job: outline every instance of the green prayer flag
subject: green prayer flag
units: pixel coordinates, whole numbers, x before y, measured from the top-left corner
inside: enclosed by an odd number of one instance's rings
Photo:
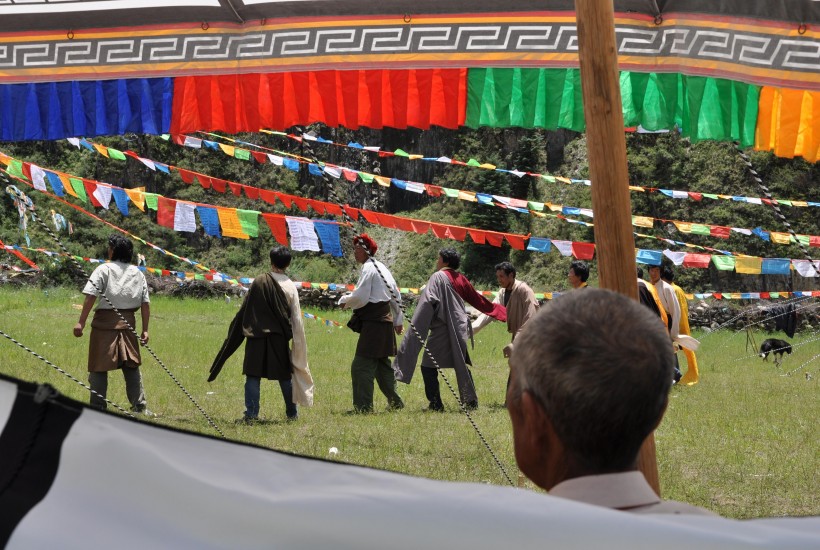
[[[258,223],[258,218],[259,212],[252,210],[245,210],[237,209],[237,215],[241,225],[243,232],[251,237],[258,237],[259,232]]]
[[[807,235],[797,235],[797,241],[805,246],[809,246],[810,244],[810,237]],[[792,236],[792,240],[794,239]]]
[[[467,161],[466,165],[475,167],[479,167],[482,165],[476,160],[471,158]]]
[[[401,149],[397,149],[394,151],[394,155],[396,156],[405,157],[409,157],[409,154],[403,150]]]
[[[442,189],[447,197],[452,198],[458,198],[459,196],[459,191],[460,190],[443,187]]]
[[[73,178],[69,178],[69,181],[73,189],[82,202],[88,202],[88,199],[82,179]]]
[[[234,149],[234,157],[241,160],[250,160],[251,156],[251,155],[250,151],[246,149],[242,149],[238,147]]]
[[[372,174],[367,173],[363,172],[358,172],[359,177],[361,178],[364,183],[372,183],[374,180],[374,175]]]
[[[703,235],[711,235],[711,230],[708,225],[698,224],[692,224],[690,233],[694,234]]]
[[[792,202],[791,200],[787,200],[777,199],[777,203],[780,204],[789,206],[793,206]]]
[[[146,207],[156,211],[158,210],[158,194],[152,193],[147,193],[147,192],[143,194],[145,202]]]
[[[15,176],[22,179],[28,180],[23,171],[23,163],[18,160],[11,160],[7,167],[6,171],[10,175]]]
[[[528,208],[531,210],[539,211],[539,212],[544,210],[545,204],[542,202],[528,201]]]
[[[727,271],[731,271],[735,269],[735,258],[731,256],[717,255],[712,255],[711,259],[713,263],[718,270]]]
[[[112,148],[109,147],[107,150],[109,157],[113,159],[118,160],[124,161],[126,160],[126,156],[120,151],[116,149]]]
[[[720,197],[716,194],[704,193],[702,193],[702,196],[708,198],[715,200],[718,200],[719,198]]]

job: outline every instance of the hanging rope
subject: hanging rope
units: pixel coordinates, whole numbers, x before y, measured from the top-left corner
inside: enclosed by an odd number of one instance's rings
[[[6,338],[29,353],[47,364],[58,372],[84,388],[121,412],[129,417],[134,418],[135,415],[109,400],[66,371],[62,369],[45,358],[32,350],[6,333],[0,330],[0,335]]]

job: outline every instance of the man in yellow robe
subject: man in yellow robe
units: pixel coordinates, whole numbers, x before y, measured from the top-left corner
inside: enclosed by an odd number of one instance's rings
[[[679,324],[679,334],[691,335],[691,332],[688,319],[688,305],[686,296],[683,290],[679,286],[674,283],[674,273],[669,266],[664,266],[661,271],[661,278],[671,286],[675,292],[680,305],[681,313]],[[687,371],[678,384],[690,386],[698,383],[699,379],[699,374],[696,356],[693,350],[682,348],[687,364]]]

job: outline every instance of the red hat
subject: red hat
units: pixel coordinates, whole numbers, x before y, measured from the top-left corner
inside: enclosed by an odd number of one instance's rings
[[[361,234],[353,237],[353,242],[354,246],[358,245],[364,248],[368,251],[370,255],[375,255],[378,247],[375,241],[365,233]]]

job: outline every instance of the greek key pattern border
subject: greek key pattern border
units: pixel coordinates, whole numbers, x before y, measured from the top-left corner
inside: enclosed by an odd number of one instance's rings
[[[313,62],[325,57],[389,54],[397,56],[427,54],[482,54],[532,55],[576,54],[578,50],[576,26],[568,23],[508,23],[478,24],[457,23],[451,24],[326,27],[280,29],[258,32],[233,33],[206,31],[196,35],[190,34],[89,39],[79,38],[38,42],[0,42],[0,71],[35,70],[89,66],[157,65],[167,63],[238,61],[269,61],[309,58]],[[616,30],[619,54],[635,57],[685,59],[706,63],[720,62],[760,69],[820,73],[820,42],[811,37],[784,36],[731,29],[711,29],[684,26],[649,28],[642,26],[620,26]]]

